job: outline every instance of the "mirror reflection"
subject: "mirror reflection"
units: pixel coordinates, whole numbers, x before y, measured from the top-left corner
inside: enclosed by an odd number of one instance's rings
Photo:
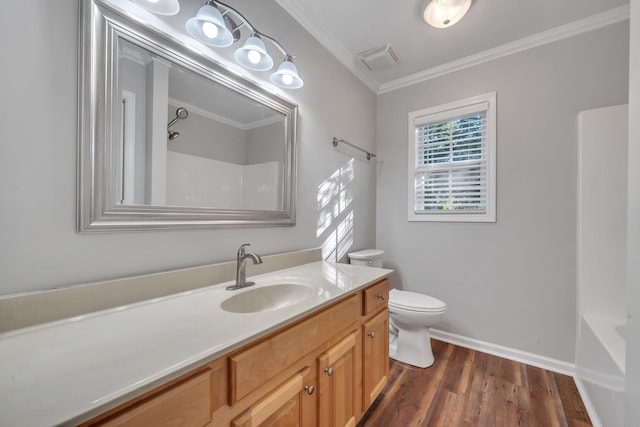
[[[283,164],[285,157],[285,116],[249,98],[237,95],[224,86],[211,84],[209,80],[178,64],[169,62],[149,51],[124,40],[120,40],[118,66],[122,114],[123,155],[122,190],[119,200],[122,205],[156,205],[221,208],[228,209],[283,210],[282,191]]]

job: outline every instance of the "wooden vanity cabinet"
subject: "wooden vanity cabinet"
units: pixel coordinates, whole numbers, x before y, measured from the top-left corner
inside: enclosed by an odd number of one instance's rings
[[[363,323],[363,403],[365,411],[371,405],[383,389],[389,378],[389,317],[387,309],[384,309],[373,317]]]
[[[361,397],[360,390],[361,356],[360,335],[359,331],[354,331],[338,343],[322,354],[318,360],[318,426],[323,427],[354,427],[361,414]]]
[[[302,359],[310,356],[310,363],[323,351],[325,346],[333,340],[339,339],[341,335],[359,323],[360,300],[358,295],[353,295],[318,313],[300,321],[257,342],[239,350],[229,355],[230,405],[235,405],[253,393],[264,384],[277,378],[283,378],[287,370]]]
[[[311,367],[306,367],[272,391],[231,422],[231,427],[315,427],[317,407],[313,382],[314,376]]]
[[[87,422],[81,426],[176,426],[199,427],[205,426],[256,427],[354,427],[388,381],[389,373],[388,344],[388,280],[384,279],[324,309],[209,363],[166,384]]]
[[[364,412],[368,409],[387,383],[389,376],[389,317],[388,308],[389,287],[388,280],[385,279],[363,290],[362,346],[363,350],[363,381],[362,386]]]

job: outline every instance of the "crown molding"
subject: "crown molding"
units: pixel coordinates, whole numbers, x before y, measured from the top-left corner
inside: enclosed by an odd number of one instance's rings
[[[630,15],[630,5],[624,5],[586,18],[504,44],[475,54],[392,81],[380,85],[378,92],[380,94],[395,90],[450,73],[477,65],[510,55],[587,32],[629,19]]]
[[[295,19],[334,56],[348,69],[368,87],[378,95],[457,71],[540,46],[587,32],[629,19],[630,15],[630,8],[628,4],[579,20],[511,42],[453,61],[398,79],[386,83],[380,84],[371,76],[367,74],[354,63],[355,56],[338,40],[314,22],[312,15],[295,0],[275,0],[282,7]]]
[[[276,0],[276,2],[300,24],[343,65],[374,93],[378,93],[380,85],[373,77],[365,73],[365,71],[358,68],[354,61],[355,56],[336,38],[328,31],[317,24],[312,15],[295,0]]]
[[[187,109],[189,113],[194,113],[208,119],[216,121],[241,130],[248,130],[276,123],[281,121],[283,117],[276,116],[269,118],[262,119],[252,122],[244,124],[220,115],[211,112],[198,107],[194,105],[175,98],[169,98],[169,104],[177,107],[181,106]]]
[[[143,56],[142,52],[139,51],[132,48],[127,45],[122,45],[120,48],[120,56],[125,59],[142,66],[146,66],[150,61],[150,55]]]
[[[239,129],[244,130],[246,125],[236,121],[200,108],[194,105],[187,102],[169,97],[169,104],[178,107],[182,107],[187,109],[189,113],[194,113],[210,120],[213,120]]]

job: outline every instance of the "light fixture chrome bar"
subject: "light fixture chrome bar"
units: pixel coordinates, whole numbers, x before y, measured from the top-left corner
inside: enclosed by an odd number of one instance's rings
[[[284,89],[298,89],[304,85],[293,62],[294,55],[289,54],[279,42],[272,37],[259,31],[236,9],[222,2],[215,0],[206,0],[206,4],[198,10],[197,15],[186,21],[186,28],[191,37],[206,45],[218,48],[228,47],[241,38],[240,29],[245,25],[252,35],[234,53],[234,57],[237,63],[247,69],[257,71],[267,71],[273,68],[273,59],[267,51],[263,39],[269,40],[274,47],[283,55],[283,59],[278,68],[270,77],[272,83]]]
[[[240,28],[244,24],[249,28],[251,32],[259,35],[263,38],[267,39],[282,53],[285,58],[295,58],[295,56],[287,53],[287,52],[279,42],[272,37],[265,34],[256,29],[241,13],[232,7],[222,2],[215,0],[209,0],[210,2],[221,6],[226,9],[223,15],[230,11],[239,19],[243,22],[231,30],[234,34],[235,39],[235,31]]]
[[[239,41],[241,36],[240,29],[244,24],[243,23],[239,24],[236,24],[236,23],[230,15],[225,12],[223,15],[223,19],[225,23],[226,23],[230,26],[232,35],[233,35],[233,41],[235,42]]]
[[[375,159],[376,155],[376,154],[367,151],[343,139],[339,139],[335,137],[333,137],[332,143],[334,147],[337,147],[338,143],[342,143],[347,145],[360,151],[366,154],[367,158],[367,160],[370,160],[373,156]]]

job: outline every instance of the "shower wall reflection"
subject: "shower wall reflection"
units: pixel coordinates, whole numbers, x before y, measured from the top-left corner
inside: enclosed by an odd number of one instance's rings
[[[168,62],[145,49],[122,40],[119,61],[119,86],[122,97],[122,183],[121,205],[180,206],[228,209],[283,210],[283,165],[286,154],[285,119],[283,115],[252,100],[240,96],[221,86],[212,85],[209,81],[177,64]]]

